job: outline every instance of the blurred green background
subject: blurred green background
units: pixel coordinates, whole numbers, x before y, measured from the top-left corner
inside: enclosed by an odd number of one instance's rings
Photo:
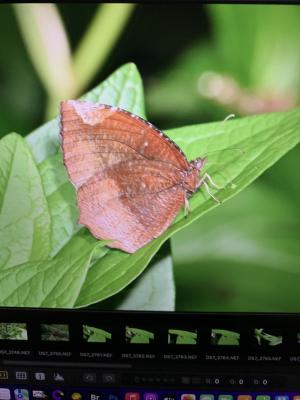
[[[125,62],[135,62],[144,80],[147,118],[162,130],[197,123],[220,120],[233,112],[237,117],[267,112],[288,110],[299,106],[300,92],[300,8],[295,6],[269,5],[125,4],[36,4],[0,5],[1,44],[0,49],[0,137],[12,131],[25,135],[48,119],[56,115],[59,99],[77,97],[96,85]],[[298,146],[237,197],[224,204],[172,238],[171,242],[176,288],[176,310],[222,311],[300,311],[299,291],[300,285],[300,171],[299,166],[300,150]]]

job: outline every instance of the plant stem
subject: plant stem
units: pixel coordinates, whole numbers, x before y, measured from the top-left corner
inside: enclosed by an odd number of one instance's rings
[[[78,91],[76,87],[76,83],[74,76],[70,49],[67,36],[60,16],[55,4],[13,4],[14,9],[23,39],[31,60],[48,95],[48,106],[47,117],[52,117],[56,114],[59,100],[66,98],[72,97],[74,93]]]
[[[77,95],[81,93],[95,74],[103,65],[125,26],[134,8],[134,4],[101,4],[98,8],[97,12],[80,44],[74,55],[74,63],[73,63],[77,84]]]

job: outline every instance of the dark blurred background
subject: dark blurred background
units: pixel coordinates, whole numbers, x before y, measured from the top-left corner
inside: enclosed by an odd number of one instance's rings
[[[0,137],[12,131],[25,135],[56,114],[59,98],[78,96],[97,85],[122,64],[133,61],[137,66],[144,82],[147,119],[163,130],[190,124],[221,120],[233,112],[237,117],[275,111],[285,111],[299,106],[300,90],[300,8],[296,6],[270,5],[233,5],[167,4],[154,5],[83,4],[13,5],[0,4],[1,43],[0,48]],[[299,169],[300,150],[298,146],[242,193],[175,236],[171,240],[177,294],[176,307],[181,310],[278,311],[300,311],[300,233],[299,202],[300,198]],[[73,54],[78,80],[70,78]],[[101,59],[97,57],[106,45],[108,49]],[[53,43],[53,32],[57,32],[58,41]]]

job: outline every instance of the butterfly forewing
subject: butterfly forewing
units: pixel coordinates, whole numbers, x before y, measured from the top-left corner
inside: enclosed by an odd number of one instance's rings
[[[85,102],[69,100],[61,103],[62,144],[65,164],[72,182],[78,188],[85,183],[98,172],[122,161],[141,160],[160,160],[172,164],[174,168],[187,169],[189,164],[184,155],[176,145],[150,124],[140,118],[120,109],[104,105],[97,105]]]

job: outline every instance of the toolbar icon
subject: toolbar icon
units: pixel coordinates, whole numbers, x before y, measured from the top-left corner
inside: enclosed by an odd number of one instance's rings
[[[28,390],[24,389],[18,389],[20,388],[14,390],[14,392],[15,400],[29,400],[29,394]]]
[[[42,381],[46,379],[45,373],[43,372],[35,372],[34,375],[35,379],[39,381]]]
[[[19,380],[27,380],[27,372],[25,371],[16,371],[15,374],[16,379]]]
[[[0,388],[0,400],[10,400],[11,398],[10,390],[6,388]]]
[[[204,394],[200,395],[200,400],[214,400],[214,395],[212,394]]]
[[[267,395],[258,395],[257,397],[256,395],[256,400],[271,400],[271,396]],[[300,400],[300,396],[299,399],[297,400]]]
[[[218,400],[233,400],[233,396],[231,395],[224,394],[221,394],[218,396]]]
[[[158,400],[158,395],[155,393],[145,393],[144,396],[144,400]]]
[[[95,393],[90,393],[90,400],[100,400],[104,397],[103,396]]]
[[[8,371],[5,370],[3,371],[4,370],[0,371],[0,379],[3,380],[7,380],[8,378]]]
[[[168,395],[164,395],[162,396],[162,400],[176,400],[176,396],[173,394],[166,394]]]
[[[138,393],[126,393],[125,396],[125,400],[140,400],[140,394]]]
[[[119,396],[115,394],[109,394],[108,396],[108,400],[119,400]]]
[[[87,383],[95,383],[97,378],[96,375],[96,373],[89,372],[85,372],[84,374],[83,372],[83,381]]]
[[[250,395],[238,395],[237,400],[252,400],[252,396]]]
[[[102,379],[103,383],[108,384],[114,384],[116,381],[116,375],[113,373],[105,373],[103,374],[102,375]]]
[[[64,376],[62,375],[58,372],[54,372],[53,377],[54,381],[64,381]]]
[[[189,376],[182,376],[181,379],[181,383],[185,385],[186,385],[190,384],[190,380],[191,380]]]
[[[65,398],[65,394],[62,390],[58,389],[57,389],[52,392],[52,396],[53,400],[60,400]]]
[[[78,392],[73,392],[71,396],[71,399],[74,400],[82,400],[82,394]]]
[[[182,394],[181,396],[181,400],[196,400],[196,398],[195,394]]]
[[[40,399],[47,400],[49,398],[47,394],[44,390],[33,390],[32,393],[33,398],[36,399]]]

